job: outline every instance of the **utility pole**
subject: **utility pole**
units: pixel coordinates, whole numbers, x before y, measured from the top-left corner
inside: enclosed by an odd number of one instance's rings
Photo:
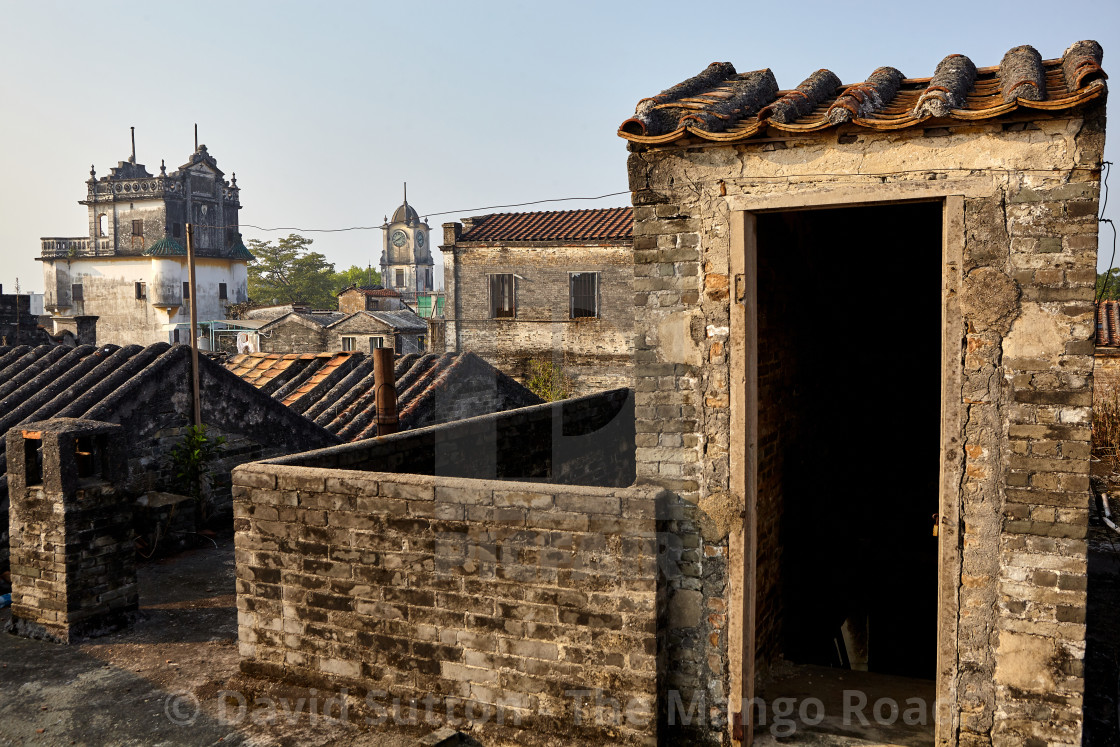
[[[190,295],[189,302],[190,329],[189,331],[192,363],[193,407],[193,423],[196,427],[202,425],[201,412],[199,374],[199,361],[196,332],[197,322],[197,306],[194,302],[198,296],[195,280],[195,269],[193,239],[193,227],[192,223],[186,223],[186,232],[187,257],[188,265],[188,290]]]

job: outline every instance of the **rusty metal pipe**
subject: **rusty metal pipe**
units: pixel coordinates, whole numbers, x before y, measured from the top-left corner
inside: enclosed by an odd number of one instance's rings
[[[393,348],[378,348],[372,352],[374,364],[375,404],[376,411],[375,420],[377,428],[377,435],[382,436],[396,433],[399,429],[395,383],[394,352]]]

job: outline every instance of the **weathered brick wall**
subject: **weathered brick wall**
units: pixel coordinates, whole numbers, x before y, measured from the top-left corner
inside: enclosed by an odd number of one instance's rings
[[[293,321],[287,321],[270,328],[266,333],[260,335],[260,352],[271,353],[315,353],[327,350],[326,334],[323,329]]]
[[[964,195],[964,225],[951,225],[964,242],[959,303],[964,323],[958,371],[961,389],[950,394],[962,429],[948,445],[947,464],[963,473],[959,496],[962,525],[961,584],[948,592],[960,619],[948,621],[960,651],[945,652],[949,666],[938,676],[956,693],[951,722],[941,728],[943,742],[974,745],[995,741],[1067,744],[1079,742],[1088,479],[1097,195],[1104,134],[1104,106],[1095,105],[1073,116],[1017,125],[890,133],[854,129],[842,137],[730,146],[632,147],[629,166],[634,206],[635,375],[638,481],[666,488],[677,495],[681,544],[698,543],[696,574],[711,581],[706,587],[684,573],[677,583],[700,587],[702,599],[723,603],[728,530],[737,531],[742,498],[731,494],[728,414],[730,363],[723,350],[730,321],[730,252],[733,206],[776,195],[811,194],[823,205],[826,194],[879,193],[883,200],[902,199],[945,179],[945,195]],[[711,693],[711,682],[727,684],[726,642],[707,615],[690,616],[691,636],[702,648],[682,650],[681,686]],[[887,268],[871,268],[870,282],[898,282]],[[718,721],[708,732],[713,744],[728,738]]]
[[[555,483],[623,487],[634,483],[634,424],[633,395],[628,389],[609,392],[476,417],[292,456],[284,461],[288,464],[453,477],[537,480]]]
[[[519,245],[491,246],[468,243],[456,245],[454,262],[445,266],[448,299],[447,316],[455,322],[448,327],[447,350],[473,351],[504,372],[524,383],[530,359],[539,358],[559,364],[574,378],[576,395],[629,386],[632,349],[631,332],[633,327],[631,249],[630,245]],[[600,272],[600,314],[598,319],[569,319],[569,272]],[[514,273],[516,278],[516,319],[490,319],[488,274]]]
[[[334,693],[346,687],[393,714],[393,700],[431,716],[427,728],[448,722],[492,745],[657,744],[653,716],[656,693],[656,553],[652,496],[644,491],[419,476],[270,464],[265,462],[235,469],[239,635],[243,671],[306,683]],[[624,714],[615,722],[614,702]]]
[[[9,629],[17,634],[65,643],[125,624],[127,614],[138,607],[138,596],[134,563],[131,497],[118,489],[117,481],[124,475],[123,459],[124,433],[118,425],[58,418],[11,429],[6,437],[11,495],[11,538],[12,618]],[[86,462],[82,463],[76,450],[83,449]]]

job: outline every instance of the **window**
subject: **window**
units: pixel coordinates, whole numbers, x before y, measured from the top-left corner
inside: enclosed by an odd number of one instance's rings
[[[424,351],[426,348],[426,336],[421,335],[417,337],[418,352]]]
[[[218,288],[218,294],[220,300],[228,300],[227,291],[227,283],[219,283]]]
[[[513,318],[515,314],[515,285],[514,274],[495,274],[489,276],[490,288],[490,302],[491,318]]]
[[[135,298],[138,300],[146,300],[146,282],[139,282],[135,282]]]
[[[103,213],[98,216],[99,228],[99,235],[102,237],[108,237],[108,228],[107,215]]]
[[[182,296],[184,301],[190,299],[190,285],[188,281],[183,281],[182,286]]]
[[[403,288],[405,284],[405,275],[403,269],[397,269],[395,272],[395,287]]]
[[[385,346],[385,341],[383,337],[369,337],[369,341],[370,351],[372,352],[377,349],[384,348]]]
[[[140,237],[144,235],[143,228],[143,220],[132,220],[132,236],[136,237]]]
[[[180,343],[180,332],[178,328],[173,330],[173,337],[172,342],[176,344]]]
[[[394,350],[397,355],[403,354],[403,335],[395,335],[395,341]]]
[[[356,337],[345,337],[345,336],[341,338],[342,350],[347,352],[354,351],[356,346]]]
[[[177,222],[172,224],[172,235],[177,238],[181,236],[181,224]]]
[[[594,272],[569,273],[570,318],[574,319],[581,318],[595,318],[599,316],[598,303],[597,304],[599,273]]]
[[[76,284],[72,284],[72,301],[84,301],[84,295],[83,286],[80,282]]]

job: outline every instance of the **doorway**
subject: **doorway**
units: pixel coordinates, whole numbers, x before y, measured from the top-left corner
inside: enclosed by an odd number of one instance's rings
[[[804,696],[807,676],[822,696],[839,683],[858,679],[869,690],[883,685],[903,703],[909,694],[932,703],[938,651],[938,539],[934,532],[940,503],[940,427],[942,392],[942,201],[758,213],[754,216],[757,421],[755,495],[755,632],[758,669],[770,676],[760,696],[783,697],[783,681]],[[907,729],[895,735],[899,744],[932,744],[934,714],[928,713],[927,729]],[[845,732],[828,720],[822,729]]]

